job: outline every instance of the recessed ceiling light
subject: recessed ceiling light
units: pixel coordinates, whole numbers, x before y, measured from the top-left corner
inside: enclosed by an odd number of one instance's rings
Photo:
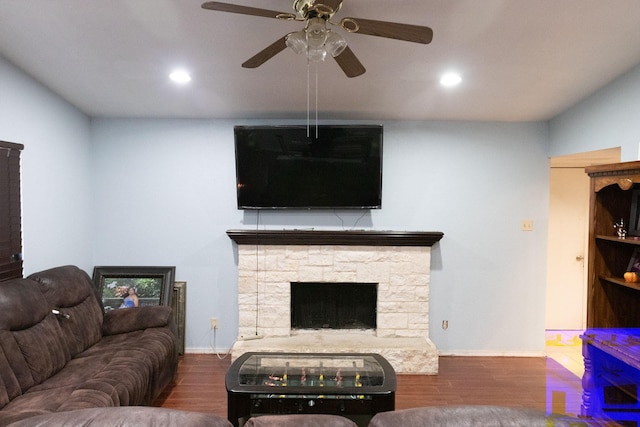
[[[448,87],[452,87],[456,86],[461,83],[462,79],[460,75],[458,73],[452,72],[447,72],[441,76],[440,83],[443,86]]]
[[[185,84],[191,81],[191,77],[189,73],[187,71],[183,70],[175,70],[169,75],[170,79],[176,83],[183,84]]]

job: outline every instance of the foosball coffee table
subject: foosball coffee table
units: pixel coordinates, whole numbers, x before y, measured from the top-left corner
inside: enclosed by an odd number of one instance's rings
[[[249,417],[270,414],[332,414],[341,415],[354,420],[357,424],[366,426],[372,416],[379,412],[395,410],[396,373],[388,361],[378,354],[339,353],[262,353],[250,352],[242,355],[231,364],[226,376],[226,387],[228,395],[228,419],[236,426],[241,427]]]

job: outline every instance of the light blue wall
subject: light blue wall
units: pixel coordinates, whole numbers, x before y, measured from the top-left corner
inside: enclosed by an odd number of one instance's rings
[[[233,125],[259,123],[221,120],[135,120],[103,119],[93,121],[92,132],[95,192],[99,197],[94,234],[96,263],[108,265],[128,264],[177,265],[177,278],[188,282],[187,348],[208,349],[210,341],[209,317],[219,317],[218,348],[229,348],[237,333],[237,275],[235,250],[225,231],[236,228],[322,228],[441,231],[446,235],[434,248],[431,304],[432,338],[442,351],[478,353],[533,353],[542,351],[544,344],[544,311],[548,182],[547,126],[540,123],[502,123],[384,122],[383,208],[365,214],[349,212],[264,212],[260,214],[238,211],[235,206],[235,178],[233,140]],[[534,219],[534,232],[520,232],[521,219]],[[447,332],[439,327],[443,319],[450,321]]]
[[[550,121],[550,155],[555,156],[598,150],[615,147],[622,147],[621,154],[621,161],[638,160],[640,147],[640,67],[639,65],[622,76],[584,100],[577,105]]]
[[[5,61],[0,60],[0,139],[24,143],[23,180],[24,241],[27,273],[70,262],[91,272],[93,265],[176,265],[178,280],[188,281],[187,349],[208,350],[212,341],[208,318],[218,316],[220,324],[216,345],[219,350],[230,347],[237,333],[237,276],[235,250],[224,231],[235,228],[314,228],[441,231],[446,235],[432,251],[431,337],[443,353],[470,354],[541,354],[544,348],[544,313],[548,179],[548,131],[546,123],[384,122],[383,208],[364,214],[349,212],[267,212],[260,215],[235,209],[233,124],[258,124],[254,121],[89,119]],[[522,219],[534,220],[534,232],[520,232]],[[439,324],[448,319],[450,328],[444,332]]]
[[[90,233],[92,200],[89,134],[90,124],[89,118],[23,73],[0,56],[0,140],[24,144],[25,148],[21,156],[23,221],[24,272],[28,274],[57,265],[74,264],[91,271],[93,264],[92,250],[94,241]]]
[[[186,120],[95,120],[92,127],[95,191],[97,202],[94,236],[99,245],[95,246],[95,263],[105,265],[176,265],[176,279],[187,282],[187,319],[186,346],[208,350],[211,341],[209,317],[219,317],[218,347],[228,348],[237,333],[237,277],[232,242],[225,234],[226,229],[242,227],[242,214],[234,208],[235,177],[232,126],[214,121]]]

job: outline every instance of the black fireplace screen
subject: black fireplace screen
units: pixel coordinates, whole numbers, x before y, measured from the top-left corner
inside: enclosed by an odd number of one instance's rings
[[[377,283],[334,283],[312,282],[292,282],[291,287],[291,329],[376,329],[376,322]]]

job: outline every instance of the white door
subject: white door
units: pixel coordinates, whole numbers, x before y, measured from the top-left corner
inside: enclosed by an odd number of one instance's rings
[[[546,329],[584,329],[586,308],[585,264],[588,227],[589,178],[582,168],[551,168],[550,177],[550,196],[548,238],[547,301]]]

